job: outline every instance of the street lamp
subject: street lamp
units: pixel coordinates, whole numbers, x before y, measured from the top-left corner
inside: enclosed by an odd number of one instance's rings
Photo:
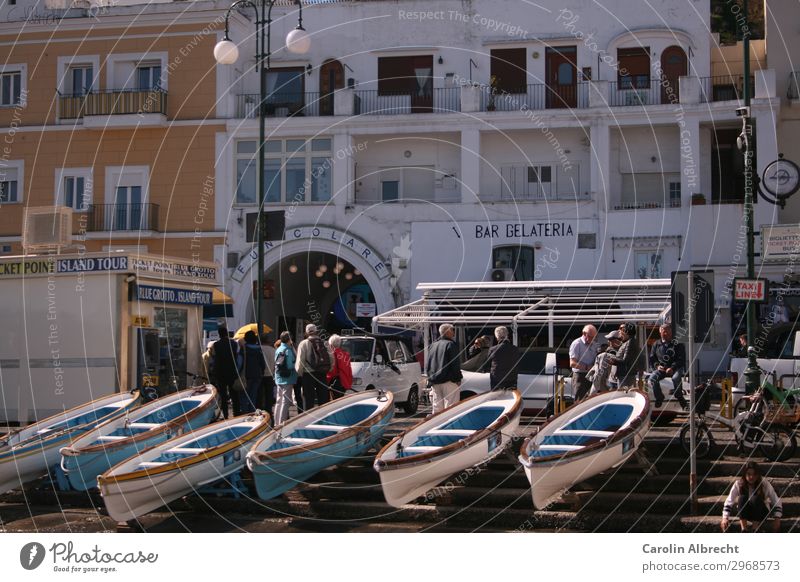
[[[239,8],[250,7],[254,10],[256,18],[256,68],[260,75],[260,97],[258,109],[259,125],[258,162],[256,186],[258,199],[258,213],[256,225],[258,252],[258,262],[256,304],[256,320],[259,339],[263,329],[264,241],[265,236],[262,215],[264,208],[264,176],[266,131],[265,126],[267,91],[267,73],[270,68],[271,46],[271,14],[273,6],[279,0],[238,0],[232,4],[226,12],[225,23],[225,37],[214,47],[214,57],[219,64],[228,65],[235,63],[239,56],[238,46],[229,39],[229,19],[232,11]],[[299,10],[297,27],[288,33],[286,40],[287,51],[297,54],[306,54],[310,48],[311,41],[302,24],[302,7],[301,0],[294,0],[294,4],[298,6]]]

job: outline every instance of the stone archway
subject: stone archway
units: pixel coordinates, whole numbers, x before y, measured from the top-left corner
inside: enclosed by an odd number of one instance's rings
[[[282,262],[290,259],[294,256],[315,252],[327,254],[340,257],[359,269],[374,295],[378,314],[395,308],[389,281],[390,277],[384,260],[378,257],[375,252],[361,241],[345,233],[347,240],[355,241],[353,245],[348,245],[343,238],[336,238],[316,236],[309,238],[298,237],[294,240],[286,240],[276,243],[266,243],[265,262],[265,273]],[[234,300],[236,307],[234,313],[235,327],[247,324],[252,312],[252,281],[256,278],[255,270],[257,266],[257,251],[254,246],[237,268],[231,281],[230,294]],[[287,239],[293,231],[305,228],[343,234],[336,230],[325,227],[298,227],[298,229],[287,229]]]

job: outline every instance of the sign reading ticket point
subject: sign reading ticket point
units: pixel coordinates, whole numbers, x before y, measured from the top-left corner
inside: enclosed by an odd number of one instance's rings
[[[764,302],[768,301],[768,284],[767,280],[763,278],[751,279],[736,278],[734,281],[734,301],[747,302],[745,301]]]

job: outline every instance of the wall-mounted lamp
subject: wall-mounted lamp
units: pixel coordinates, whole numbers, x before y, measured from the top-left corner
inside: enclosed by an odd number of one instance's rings
[[[657,157],[655,156],[651,156],[651,161],[652,163],[656,163],[657,161]]]
[[[239,211],[237,219],[237,223],[240,227],[243,223],[243,209],[239,207]]]
[[[306,68],[306,72],[309,76],[312,74],[313,68],[311,64],[309,63]]]
[[[439,65],[442,65],[444,61],[442,56],[439,56],[437,61]]]

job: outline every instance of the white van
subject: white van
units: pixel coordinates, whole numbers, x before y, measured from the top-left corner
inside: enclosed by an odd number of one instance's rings
[[[342,348],[350,354],[353,377],[353,390],[360,391],[378,389],[393,393],[397,405],[402,407],[406,413],[413,414],[417,412],[422,382],[421,369],[408,340],[402,337],[393,335],[370,335],[342,336]]]

